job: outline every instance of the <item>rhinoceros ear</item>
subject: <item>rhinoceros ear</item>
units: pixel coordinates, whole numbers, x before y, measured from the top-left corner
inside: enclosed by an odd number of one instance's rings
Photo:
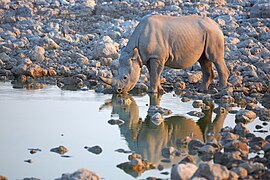
[[[132,60],[136,60],[139,64],[140,67],[144,66],[143,65],[142,61],[139,54],[138,48],[134,48],[133,53],[131,58]]]

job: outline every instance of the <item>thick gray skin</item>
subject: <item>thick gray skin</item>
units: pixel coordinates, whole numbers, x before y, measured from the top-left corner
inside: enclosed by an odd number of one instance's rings
[[[222,32],[217,24],[209,18],[193,15],[192,16],[176,17],[155,15],[146,17],[140,22],[131,36],[127,45],[121,54],[119,61],[120,62],[119,73],[117,76],[112,79],[100,78],[106,83],[112,85],[114,91],[118,93],[125,93],[131,90],[136,84],[140,75],[140,69],[144,63],[147,67],[150,74],[150,84],[149,91],[150,93],[165,92],[161,86],[160,81],[160,75],[165,65],[171,68],[180,69],[186,68],[198,61],[200,63],[203,75],[203,81],[200,90],[206,92],[214,77],[214,73],[212,63],[214,63],[219,75],[219,90],[227,85],[227,81],[229,74],[229,72],[224,61],[224,37]]]

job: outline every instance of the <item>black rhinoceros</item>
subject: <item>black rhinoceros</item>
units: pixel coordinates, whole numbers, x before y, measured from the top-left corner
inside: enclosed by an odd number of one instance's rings
[[[146,65],[149,71],[150,77],[150,83],[149,92],[164,92],[164,91],[160,83],[160,75],[165,65],[171,68],[180,69],[186,68],[198,61],[200,63],[203,75],[203,81],[200,90],[206,92],[214,77],[212,63],[214,63],[219,75],[219,88],[226,86],[229,72],[224,61],[224,37],[222,32],[217,23],[209,18],[195,15],[179,17],[156,15],[143,18],[141,22],[137,25],[126,46],[122,51],[119,60],[119,64],[118,75],[112,79],[101,77],[102,81],[112,86],[113,90],[117,93],[125,93],[131,90],[136,84],[140,75],[140,70],[143,65]]]

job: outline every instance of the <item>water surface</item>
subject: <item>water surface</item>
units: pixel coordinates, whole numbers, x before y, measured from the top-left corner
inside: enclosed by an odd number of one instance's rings
[[[207,140],[206,135],[209,132],[218,132],[221,127],[228,126],[234,126],[234,115],[232,114],[218,116],[214,113],[207,114],[208,120],[196,118],[187,115],[187,111],[196,110],[192,106],[192,102],[182,103],[179,97],[174,97],[171,92],[162,96],[160,106],[169,109],[174,113],[169,116],[165,117],[165,122],[159,126],[154,125],[147,114],[150,103],[150,98],[148,95],[142,96],[130,96],[114,97],[110,95],[98,94],[93,91],[63,91],[55,86],[49,86],[44,89],[38,90],[13,89],[9,82],[0,82],[0,141],[1,145],[0,152],[0,175],[6,176],[10,179],[22,179],[26,177],[34,177],[42,179],[53,179],[61,176],[62,173],[71,173],[81,168],[86,168],[97,173],[100,176],[106,179],[129,179],[137,175],[139,179],[144,179],[150,176],[162,178],[169,178],[169,175],[164,175],[160,172],[170,172],[171,165],[181,160],[185,155],[172,159],[172,163],[161,163],[162,158],[161,153],[162,148],[169,146],[176,146],[176,139],[185,137],[191,133],[196,137],[202,140]],[[162,171],[154,170],[146,171],[141,174],[128,174],[116,167],[119,164],[128,161],[128,154],[116,152],[115,150],[120,148],[138,153],[153,163],[162,164],[167,168]],[[71,156],[70,158],[63,157],[49,150],[60,145],[64,145],[69,151],[65,154]],[[120,119],[126,122],[121,125],[110,125],[107,121],[111,118],[111,114],[118,114]],[[89,152],[83,147],[99,145],[103,149],[102,153],[98,155]],[[263,124],[257,118],[254,122],[249,124],[248,128],[252,130],[256,124]],[[42,151],[35,154],[29,154],[29,148],[40,148]],[[32,163],[23,162],[28,159],[32,159]],[[126,98],[131,101],[125,102]],[[260,134],[260,136],[265,136],[265,134]],[[265,128],[269,129],[269,125]]]

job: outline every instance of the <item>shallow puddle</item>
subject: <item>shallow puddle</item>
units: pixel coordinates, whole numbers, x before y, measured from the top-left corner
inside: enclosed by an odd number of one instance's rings
[[[205,141],[209,133],[217,132],[223,127],[227,126],[234,127],[234,114],[225,114],[217,115],[209,111],[203,119],[191,117],[187,113],[196,109],[192,107],[192,101],[183,103],[178,96],[174,97],[172,93],[167,93],[161,97],[160,106],[172,111],[171,115],[164,117],[165,121],[158,126],[151,121],[147,111],[151,104],[159,104],[157,97],[141,96],[117,96],[98,94],[93,91],[63,91],[53,85],[41,90],[13,89],[9,82],[0,82],[0,141],[1,145],[0,152],[0,175],[6,176],[10,179],[22,179],[26,177],[34,177],[42,179],[53,179],[61,177],[62,173],[71,173],[81,168],[86,168],[106,179],[130,179],[135,176],[144,179],[150,176],[168,179],[171,175],[161,174],[169,171],[172,164],[178,162],[187,155],[184,149],[180,149],[181,155],[177,157],[172,158],[170,163],[165,162],[161,154],[163,148],[169,146],[177,147],[176,140],[187,136],[191,134],[195,137]],[[128,154],[115,151],[121,149],[138,153],[150,162],[163,165],[165,169],[161,171],[156,169],[143,172],[125,172],[116,166],[128,160]],[[65,146],[69,151],[62,156],[49,150],[61,145]],[[91,147],[97,145],[103,149],[100,154],[90,153],[85,147]],[[118,118],[125,123],[117,125],[112,125],[108,123],[113,113],[113,118]],[[246,126],[253,132],[255,125],[263,123],[257,119]],[[37,149],[36,153],[30,154],[30,148]],[[258,133],[262,138],[267,134]],[[263,128],[269,130],[269,124]],[[218,133],[212,134],[218,139]]]

